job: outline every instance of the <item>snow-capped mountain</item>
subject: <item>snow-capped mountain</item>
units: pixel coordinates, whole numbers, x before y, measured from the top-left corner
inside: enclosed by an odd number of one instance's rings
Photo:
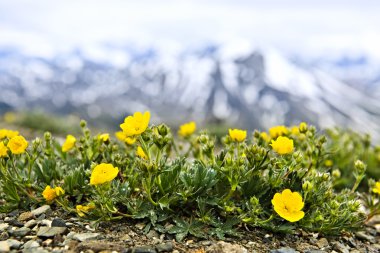
[[[70,54],[60,55],[51,58],[25,57],[11,50],[0,52],[0,110],[23,109],[34,107],[41,107],[48,111],[64,113],[79,112],[85,118],[96,118],[102,115],[109,115],[118,120],[127,114],[137,110],[152,110],[156,122],[180,123],[190,119],[200,122],[227,122],[238,127],[263,129],[278,124],[291,124],[306,121],[323,127],[339,125],[371,133],[378,139],[380,131],[380,102],[375,92],[372,97],[315,67],[294,63],[274,49],[266,49],[260,50],[248,47],[242,49],[235,46],[211,46],[198,50],[179,51],[170,53],[156,49],[151,49],[138,52],[125,48],[107,48],[108,54],[100,50],[87,51],[75,50]]]

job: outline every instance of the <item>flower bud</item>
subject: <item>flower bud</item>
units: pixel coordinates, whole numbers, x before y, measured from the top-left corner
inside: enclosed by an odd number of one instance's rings
[[[81,128],[85,128],[87,126],[87,122],[86,121],[82,119],[80,122],[80,126]]]
[[[357,169],[359,173],[364,173],[366,169],[366,165],[360,160],[356,160],[354,164],[355,168],[356,169]]]
[[[308,126],[307,125],[305,122],[301,122],[299,125],[299,129],[300,133],[306,133],[307,131]]]
[[[254,137],[256,138],[260,138],[260,132],[256,130],[255,130],[253,134]]]
[[[306,192],[310,191],[311,189],[312,191],[313,186],[311,182],[309,181],[305,181],[302,186],[302,189]]]
[[[329,173],[324,173],[322,174],[322,178],[324,181],[328,181],[330,177]]]
[[[169,132],[169,131],[168,127],[164,124],[160,124],[158,127],[158,131],[161,136],[165,137]]]
[[[332,172],[333,179],[334,178],[340,178],[341,177],[341,173],[339,169],[334,169]]]
[[[208,142],[209,138],[207,135],[203,134],[198,138],[198,139],[200,143],[205,144]]]
[[[44,135],[44,137],[47,142],[51,140],[51,133],[49,132],[45,132]]]

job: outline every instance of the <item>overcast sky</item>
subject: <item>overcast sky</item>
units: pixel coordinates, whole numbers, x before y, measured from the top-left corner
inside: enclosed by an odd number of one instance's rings
[[[257,47],[273,47],[288,53],[314,57],[321,55],[363,54],[380,59],[380,1],[372,0],[310,0],[306,1],[266,0],[261,1],[239,0],[194,0],[190,1],[178,0],[140,0],[136,1],[112,0],[67,0],[63,1],[43,0],[0,0],[0,49],[11,46],[20,48],[30,54],[51,55],[58,51],[65,51],[77,47],[84,47],[102,44],[122,45],[132,42],[136,45],[143,47],[162,45],[175,49],[200,46],[206,43],[229,43],[235,41],[245,41]]]

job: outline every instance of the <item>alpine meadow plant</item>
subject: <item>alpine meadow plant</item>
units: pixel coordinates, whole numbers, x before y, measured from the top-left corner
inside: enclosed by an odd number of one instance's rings
[[[42,140],[37,138],[29,143],[17,132],[5,129],[0,130],[0,190],[1,212],[7,212],[17,208],[27,209],[46,203],[58,206],[82,218],[96,221],[122,219],[144,220],[146,233],[152,227],[159,231],[175,234],[178,241],[189,235],[204,238],[212,236],[222,239],[226,236],[238,236],[240,227],[258,227],[277,232],[291,232],[298,228],[328,234],[338,234],[344,231],[353,231],[361,227],[366,217],[360,210],[359,196],[364,199],[369,211],[368,216],[379,212],[380,182],[370,181],[370,190],[368,194],[358,194],[359,184],[366,174],[366,164],[360,161],[354,162],[350,168],[352,179],[343,188],[339,182],[344,175],[335,164],[343,164],[339,146],[333,142],[341,139],[327,137],[305,123],[293,127],[277,126],[269,129],[269,133],[256,131],[251,135],[244,129],[229,129],[220,145],[216,147],[217,139],[204,131],[197,132],[196,122],[184,123],[175,134],[164,124],[149,126],[150,112],[138,112],[126,117],[115,135],[117,140],[111,139],[109,133],[92,134],[85,121],[81,121],[82,134],[78,136],[68,135],[64,141],[58,141],[46,132]]]

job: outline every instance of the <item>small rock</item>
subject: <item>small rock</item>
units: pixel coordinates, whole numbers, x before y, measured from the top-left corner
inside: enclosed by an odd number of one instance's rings
[[[19,210],[15,209],[17,210],[13,210],[12,212],[8,213],[9,218],[10,217],[14,217],[19,215]]]
[[[139,247],[135,247],[127,250],[127,253],[156,253],[158,252],[154,249],[148,246],[143,246]]]
[[[209,247],[208,246],[207,252],[214,253],[248,253],[248,250],[244,248],[244,247],[237,244],[226,243],[226,242],[221,241],[219,242]]]
[[[31,212],[24,212],[20,214],[18,218],[18,221],[27,221],[35,217],[34,216]]]
[[[119,239],[126,242],[132,241],[132,239],[130,235],[126,234]]]
[[[48,253],[50,252],[42,248],[28,248],[30,249],[25,249],[21,252],[26,253]]]
[[[43,226],[51,227],[52,221],[50,220],[44,219],[40,221],[40,225]]]
[[[366,240],[372,243],[376,243],[376,240],[374,236],[369,235],[362,231],[360,231],[355,234],[357,238],[364,240]]]
[[[19,227],[23,227],[24,225],[24,223],[14,219],[13,220],[9,220],[8,224],[12,226]]]
[[[295,250],[295,249],[287,247],[282,247],[284,248],[274,249],[276,250],[271,250],[270,253],[298,253],[300,252]]]
[[[9,236],[8,232],[4,231],[5,232],[1,232],[0,236],[0,240],[5,240],[9,238]]]
[[[50,238],[42,242],[42,246],[46,246],[44,247],[49,246],[53,243],[53,239],[50,239]]]
[[[202,241],[199,243],[203,246],[209,246],[213,243],[210,241]]]
[[[14,230],[10,230],[8,231],[9,233],[10,234],[16,237],[23,237],[27,235],[31,230],[30,228],[22,227],[23,228],[19,228]]]
[[[85,241],[99,239],[97,238],[101,235],[98,233],[79,233],[75,234],[72,238],[75,240],[83,242]]]
[[[301,251],[299,252],[303,252],[309,250],[315,250],[319,248],[317,247],[304,242],[302,242],[298,244],[296,248],[296,250]]]
[[[333,245],[333,249],[337,251],[337,252],[344,253],[349,253],[349,251],[348,247],[339,242],[335,242]]]
[[[8,239],[7,242],[10,248],[13,249],[19,249],[23,243],[17,240],[12,239]]]
[[[2,232],[6,230],[9,226],[7,223],[1,223],[0,226],[0,232]]]
[[[93,232],[97,230],[89,225],[87,225],[85,226],[86,230]]]
[[[155,230],[151,229],[146,235],[147,238],[150,239],[155,238],[159,238],[159,235]]]
[[[27,241],[23,246],[24,249],[36,248],[40,246],[40,245],[37,241],[31,240]]]
[[[66,223],[63,219],[59,218],[55,218],[55,220],[54,218],[51,224],[51,227],[66,227]]]
[[[173,248],[173,243],[171,242],[165,242],[167,243],[163,243],[156,245],[156,248],[157,252],[172,252]]]
[[[37,221],[33,219],[28,221],[24,224],[24,227],[31,228],[35,226],[36,224],[37,226]]]
[[[145,226],[145,224],[143,223],[138,223],[134,226],[140,230],[143,230]]]
[[[45,213],[49,210],[50,210],[50,206],[49,205],[46,205],[42,206],[38,208],[31,211],[31,212],[34,216],[38,216]]]
[[[10,247],[8,243],[6,242],[8,241],[0,241],[0,252],[3,253],[8,252],[10,251]]]
[[[316,242],[316,246],[321,249],[326,247],[329,246],[329,243],[327,239],[326,238],[322,238],[320,239]]]
[[[38,238],[39,237],[43,237],[47,238],[56,236],[57,235],[62,234],[66,232],[66,228],[64,227],[41,227],[37,233]]]

